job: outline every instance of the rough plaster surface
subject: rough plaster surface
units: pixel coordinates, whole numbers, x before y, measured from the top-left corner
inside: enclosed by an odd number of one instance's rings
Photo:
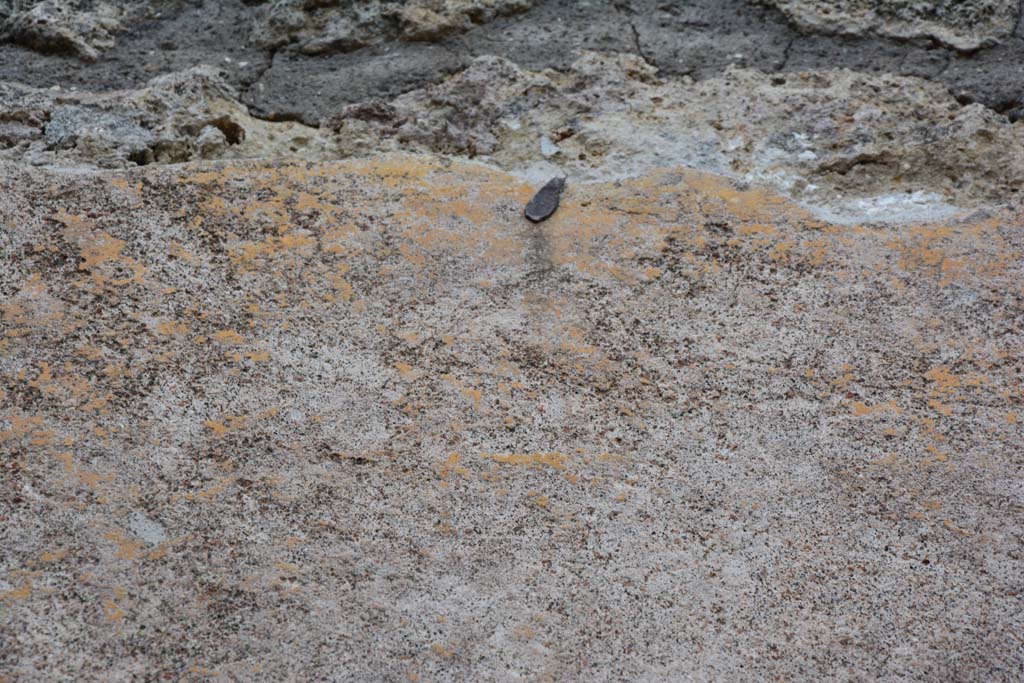
[[[69,53],[86,62],[96,62],[102,51],[114,46],[114,35],[124,28],[120,22],[125,9],[113,4],[102,2],[69,2],[62,0],[44,0],[40,2],[16,2],[10,7],[0,6],[0,39],[44,53]],[[2,5],[12,5],[8,0]]]
[[[585,52],[564,71],[529,71],[501,57],[481,57],[444,81],[388,99],[385,92],[341,109],[316,128],[292,121],[270,122],[253,116],[215,69],[199,68],[158,77],[141,89],[98,94],[41,90],[0,81],[0,157],[36,165],[110,168],[201,159],[300,157],[328,161],[389,150],[474,158],[537,183],[563,173],[575,182],[636,177],[656,168],[684,166],[724,174],[786,194],[836,221],[913,220],[956,213],[959,208],[1000,205],[1014,198],[1024,185],[1024,126],[977,104],[963,106],[941,86],[923,79],[836,70],[770,75],[751,69],[730,68],[723,75],[699,81],[666,77],[636,55]]]
[[[794,680],[1019,681],[1024,674],[1022,541],[1024,237],[1020,204],[937,224],[833,226],[775,195],[691,170],[664,170],[626,181],[568,186],[554,218],[534,226],[520,212],[536,187],[493,169],[420,156],[332,163],[236,163],[66,174],[5,165],[0,176],[0,676],[5,681],[103,680],[563,681]]]
[[[933,3],[884,0],[845,0],[824,32],[794,23],[793,16],[817,16],[828,3],[812,0],[689,0],[685,3],[654,0],[376,0],[369,2],[245,2],[241,0],[160,0],[112,4],[85,0],[25,0],[25,13],[43,6],[48,22],[43,42],[25,39],[0,27],[0,59],[6,79],[38,87],[74,87],[90,91],[136,88],[157,76],[203,64],[222,68],[256,114],[269,118],[293,117],[312,125],[344,105],[364,100],[367,92],[394,95],[434,83],[481,55],[502,56],[527,69],[568,68],[581,49],[633,53],[670,75],[702,79],[719,75],[730,66],[753,68],[770,73],[840,68],[934,79],[966,101],[976,101],[1003,113],[1017,109],[1024,99],[1024,44],[1019,9],[1002,0]],[[980,47],[969,52],[936,41],[935,31],[947,29],[955,36],[981,31]],[[119,9],[117,31],[105,23],[111,7]],[[85,60],[78,44],[96,53]],[[442,68],[427,68],[423,60],[437,61]],[[0,23],[4,21],[5,3],[0,1]]]
[[[900,38],[928,38],[960,50],[973,50],[996,43],[1013,32],[1020,13],[1019,0],[926,0],[761,0],[766,4],[778,7],[803,30],[850,36],[874,33]]]
[[[780,0],[0,0],[0,683],[47,681],[1024,681],[1024,360],[1024,33],[1018,1]],[[557,214],[537,226],[523,218],[524,203],[553,175],[570,179]]]

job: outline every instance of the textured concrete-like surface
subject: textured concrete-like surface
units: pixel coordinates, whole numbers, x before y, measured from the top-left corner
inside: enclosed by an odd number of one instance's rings
[[[723,75],[699,81],[666,77],[636,55],[585,51],[564,71],[528,71],[500,57],[481,57],[443,82],[388,99],[385,93],[343,108],[316,128],[292,121],[267,121],[252,115],[213,68],[198,68],[156,78],[140,89],[98,94],[35,89],[0,81],[0,158],[34,165],[113,168],[204,159],[278,158],[291,155],[318,162],[397,151],[473,158],[535,182],[566,175],[574,182],[635,177],[659,167],[684,166],[731,176],[784,194],[834,221],[933,220],[970,209],[1004,204],[1024,188],[1024,125],[977,104],[963,106],[940,85],[921,79],[833,70],[770,75],[748,69],[729,68]],[[425,58],[426,69],[439,66]]]
[[[123,3],[78,3],[68,0],[27,3],[49,6],[54,22],[42,37],[3,33],[5,3],[0,2],[0,64],[5,65],[2,78],[38,87],[72,87],[92,91],[139,87],[153,77],[203,64],[218,67],[256,114],[270,119],[294,118],[311,125],[370,94],[390,96],[434,83],[479,55],[502,56],[527,69],[568,68],[580,50],[627,52],[641,56],[666,74],[701,79],[717,76],[730,66],[758,69],[770,73],[838,68],[930,78],[940,82],[965,101],[976,101],[1003,113],[1024,107],[1024,31],[1019,8],[1010,0],[975,0],[941,3],[940,7],[886,0],[846,0],[838,12],[823,13],[835,3],[812,0],[693,0],[684,3],[655,0],[393,0],[361,3],[221,0],[163,1]],[[430,5],[450,8],[435,15],[441,30],[429,30],[432,20],[412,10]],[[94,32],[108,21],[99,9],[117,7],[117,27]]]
[[[853,36],[873,33],[900,38],[926,38],[960,50],[968,51],[996,43],[1014,32],[1022,9],[1018,0],[940,0],[929,2],[909,2],[905,0],[761,0],[766,4],[778,7],[799,26],[806,31]]]
[[[238,164],[76,174],[3,167],[0,186],[0,671],[5,680],[410,680],[839,680],[1016,681],[1024,672],[1022,323],[1024,316],[1024,236],[1020,206],[982,212],[948,224],[832,227],[771,194],[691,171],[661,171],[618,183],[567,186],[559,212],[538,226],[521,217],[534,188],[490,168],[413,156],[326,164]]]

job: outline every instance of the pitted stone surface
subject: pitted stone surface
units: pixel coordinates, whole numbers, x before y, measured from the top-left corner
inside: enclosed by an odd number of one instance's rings
[[[320,161],[391,151],[449,155],[482,161],[538,183],[563,174],[575,182],[636,177],[656,168],[684,166],[726,175],[785,194],[834,221],[857,222],[937,219],[968,209],[1001,205],[1024,188],[1024,126],[977,104],[963,106],[940,86],[925,80],[833,70],[770,76],[754,70],[729,68],[724,75],[698,82],[667,78],[637,56],[586,51],[564,72],[523,70],[505,58],[481,57],[439,84],[389,98],[385,92],[357,104],[342,106],[317,129],[294,121],[261,121],[240,104],[219,70],[199,68],[154,79],[143,88],[99,95],[34,89],[0,81],[0,158],[50,166],[117,167],[207,159],[270,158],[293,156]],[[441,48],[423,45],[423,68],[439,68],[444,62],[431,59]]]
[[[197,0],[108,3],[89,0],[25,0],[13,14],[8,0],[0,2],[0,61],[5,79],[43,88],[56,86],[92,91],[137,88],[157,76],[202,65],[220,67],[256,113],[268,117],[289,117],[311,124],[333,114],[339,105],[429,86],[479,55],[501,56],[531,70],[566,69],[583,50],[634,54],[672,76],[690,76],[699,80],[718,76],[730,66],[757,69],[768,73],[844,68],[870,73],[925,77],[937,81],[965,100],[979,102],[1002,113],[1024,104],[1024,37],[1016,0],[960,0],[935,3],[886,0],[691,0],[684,3],[659,0],[425,0],[298,1]],[[40,30],[13,33],[3,27],[34,11],[48,19]],[[425,68],[424,58],[442,63],[443,68]]]
[[[502,172],[423,156],[335,163],[242,163],[69,174],[3,166],[0,181],[0,637],[0,673],[9,680],[770,680],[1019,680],[1021,674],[1024,397],[1021,390],[1024,235],[1019,204],[940,224],[832,226],[770,193],[692,171],[669,170],[613,183],[568,185],[557,214],[538,226],[521,217],[533,188]]]
[[[874,33],[900,38],[928,38],[945,45],[961,50],[972,50],[991,45],[1013,34],[1022,9],[1018,0],[940,0],[928,2],[918,2],[903,0],[761,0],[764,4],[776,6],[804,30],[849,36]]]

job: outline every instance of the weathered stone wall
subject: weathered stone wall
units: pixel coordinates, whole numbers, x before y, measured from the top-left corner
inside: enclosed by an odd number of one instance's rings
[[[1019,2],[908,2],[893,0],[151,0],[0,0],[0,683],[47,681],[1020,681],[1024,676],[1024,389],[1024,43]],[[558,210],[544,223],[526,220],[523,206],[551,178],[566,179]]]

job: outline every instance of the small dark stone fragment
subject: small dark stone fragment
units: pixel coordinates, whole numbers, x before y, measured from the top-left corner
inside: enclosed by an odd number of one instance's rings
[[[565,178],[552,178],[530,201],[525,208],[525,215],[531,222],[541,222],[550,217],[558,209],[560,197],[565,185]]]

